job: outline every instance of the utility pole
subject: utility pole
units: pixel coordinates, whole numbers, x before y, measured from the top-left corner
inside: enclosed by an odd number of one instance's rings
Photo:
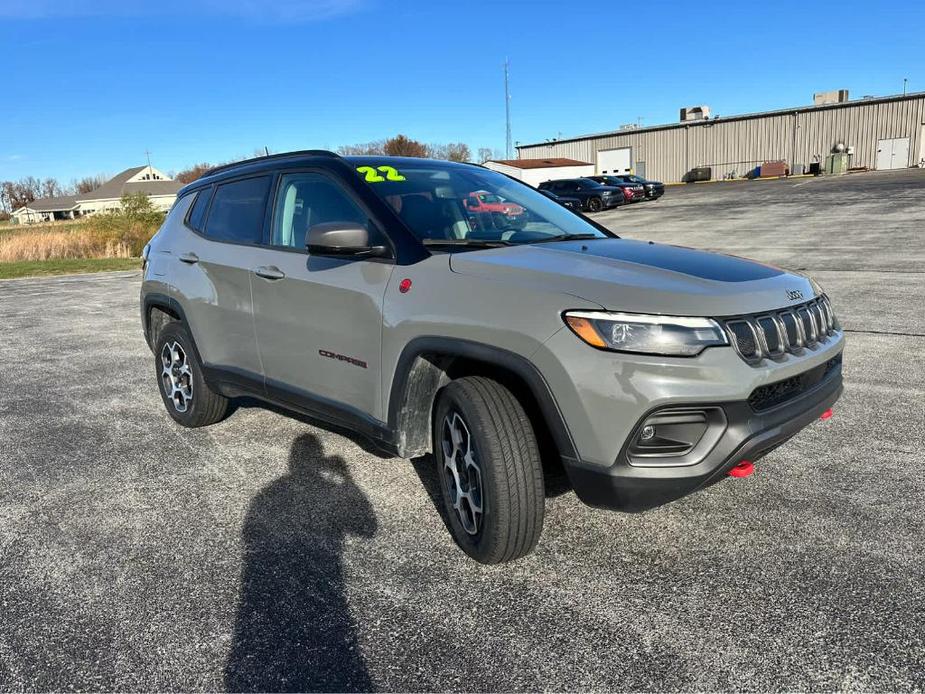
[[[506,159],[513,159],[512,142],[511,118],[510,111],[510,100],[511,100],[509,88],[509,62],[507,57],[504,64],[505,109],[506,117]]]
[[[907,92],[907,88],[908,78],[904,78],[903,81],[903,96],[905,96]]]

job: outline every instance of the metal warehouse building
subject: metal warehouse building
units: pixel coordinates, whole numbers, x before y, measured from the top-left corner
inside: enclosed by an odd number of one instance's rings
[[[885,169],[915,166],[925,159],[925,91],[904,95],[872,98],[793,108],[761,113],[683,121],[678,123],[628,129],[534,144],[518,145],[518,157],[523,158],[567,158],[595,163],[597,173],[623,173],[631,171],[641,176],[668,182],[691,180],[693,170],[710,166],[712,179],[743,177],[765,162],[786,160],[792,173],[804,173],[815,162],[822,164],[837,145],[843,144],[848,155],[848,166]]]

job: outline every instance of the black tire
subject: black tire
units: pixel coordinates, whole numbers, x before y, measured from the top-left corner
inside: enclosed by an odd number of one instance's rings
[[[155,371],[159,390],[167,412],[180,425],[191,428],[211,425],[224,419],[229,409],[229,400],[215,392],[205,383],[197,351],[188,330],[182,323],[175,321],[167,324],[159,331],[155,345]],[[182,353],[183,359],[177,358]]]
[[[447,521],[454,540],[473,559],[486,564],[506,562],[525,556],[533,550],[541,534],[544,517],[544,486],[541,460],[533,427],[520,402],[504,385],[485,377],[465,377],[453,381],[441,391],[435,408],[433,429],[434,453]],[[468,465],[465,477],[452,471],[462,446],[449,443],[452,448],[448,457],[443,439],[452,437],[447,427],[452,422],[456,427],[461,419],[468,437],[469,460],[476,461],[477,474],[474,478]],[[465,481],[467,494],[474,494],[472,480],[478,480],[478,498],[482,513],[476,514],[467,496],[454,490],[457,479]],[[462,510],[458,512],[454,505],[458,499]]]
[[[597,212],[601,211],[602,207],[602,202],[600,198],[595,197],[588,200],[588,210],[591,212]]]

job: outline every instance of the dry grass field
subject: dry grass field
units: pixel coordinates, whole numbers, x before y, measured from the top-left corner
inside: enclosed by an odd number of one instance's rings
[[[0,227],[0,275],[4,275],[3,265],[15,263],[27,263],[33,266],[37,263],[69,260],[122,259],[138,257],[146,243],[156,231],[163,219],[163,215],[152,210],[146,198],[142,200],[124,200],[122,211],[96,215],[88,218],[22,226],[5,224]]]

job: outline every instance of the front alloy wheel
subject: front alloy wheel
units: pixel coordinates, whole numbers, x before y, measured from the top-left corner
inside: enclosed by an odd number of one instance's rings
[[[444,418],[441,444],[443,452],[443,480],[450,503],[466,533],[470,535],[478,535],[483,509],[481,471],[471,435],[465,421],[458,412],[452,411]]]
[[[535,546],[542,530],[544,510],[544,488],[541,462],[533,426],[518,398],[502,383],[483,376],[465,376],[452,381],[440,391],[433,414],[433,449],[446,523],[456,543],[470,556],[480,562],[489,564],[510,561],[528,554]]]

